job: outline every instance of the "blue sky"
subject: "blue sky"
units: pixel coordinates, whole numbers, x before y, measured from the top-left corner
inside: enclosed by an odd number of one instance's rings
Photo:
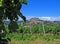
[[[28,4],[26,5],[23,4],[21,11],[23,14],[23,15],[27,17],[27,19],[30,17],[44,17],[42,18],[46,17],[47,19],[52,17],[56,17],[54,18],[58,17],[56,18],[60,17],[60,0],[28,0]]]

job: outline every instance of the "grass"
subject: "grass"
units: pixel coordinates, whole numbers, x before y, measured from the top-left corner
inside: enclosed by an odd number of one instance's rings
[[[27,33],[23,35],[23,39],[22,36],[22,34],[20,33],[13,33],[11,34],[7,34],[7,37],[10,38],[11,38],[11,40],[10,44],[60,44],[60,37],[58,36],[51,36],[45,35],[47,36],[36,34],[32,34],[32,35]]]
[[[42,39],[38,38],[33,41],[31,40],[26,40],[16,41],[15,39],[11,39],[13,40],[9,43],[11,44],[60,44],[60,40],[57,40],[57,39],[53,41],[49,41]]]
[[[11,38],[11,40],[10,44],[60,44],[60,37],[59,36],[47,35],[46,36],[44,35],[39,34],[35,33],[36,34],[31,34],[27,33],[23,35],[24,34],[18,33],[11,33],[13,34],[9,33],[7,35],[6,37]],[[6,29],[8,33],[9,32],[9,31],[6,25]]]

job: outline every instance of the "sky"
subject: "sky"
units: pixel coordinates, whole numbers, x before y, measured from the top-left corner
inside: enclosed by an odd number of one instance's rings
[[[27,5],[23,4],[22,5],[21,11],[24,16],[26,16],[27,19],[34,17],[35,17],[45,20],[50,20],[54,21],[55,20],[60,21],[59,17],[60,19],[60,0],[28,0],[28,4]],[[19,19],[20,21],[20,18]]]

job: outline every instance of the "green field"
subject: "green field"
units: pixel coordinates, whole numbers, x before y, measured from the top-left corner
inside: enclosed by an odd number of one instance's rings
[[[57,30],[60,30],[60,27],[58,25],[52,24],[54,25],[48,24],[45,23],[44,29],[46,29],[44,30],[43,29],[43,28],[41,24],[38,24],[34,25],[27,27],[29,26],[24,26],[20,24],[17,25],[19,25],[19,29],[17,29],[17,32],[15,32],[9,33],[9,31],[8,26],[5,26],[7,33],[6,37],[10,38],[11,39],[10,44],[60,44],[60,34],[58,33],[59,31]],[[20,33],[21,29],[22,29],[24,33]],[[44,32],[45,31],[45,35]],[[58,29],[58,27],[59,27],[59,28]]]
[[[11,38],[11,40],[10,44],[60,44],[60,37],[58,36],[52,36],[46,35],[34,34],[24,34],[22,38],[22,34],[18,33],[13,33],[11,34],[7,34],[7,37],[10,38]]]

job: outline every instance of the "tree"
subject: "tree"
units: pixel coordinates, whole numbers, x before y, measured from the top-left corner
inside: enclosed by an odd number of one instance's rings
[[[18,16],[20,16],[24,21],[25,23],[26,21],[26,17],[22,15],[22,13],[20,11],[22,7],[22,4],[27,4],[27,0],[0,0],[0,39],[3,32],[4,33],[3,31],[5,31],[5,30],[4,26],[5,28],[4,24],[4,20],[8,18],[10,21],[9,25],[8,26],[8,27],[10,31],[13,30],[14,32],[14,29],[19,29],[18,28],[18,24],[15,22],[18,20]],[[2,30],[2,31],[1,32],[1,30]],[[16,31],[17,30],[15,30],[15,31]],[[5,36],[6,35],[4,35],[4,36]]]

